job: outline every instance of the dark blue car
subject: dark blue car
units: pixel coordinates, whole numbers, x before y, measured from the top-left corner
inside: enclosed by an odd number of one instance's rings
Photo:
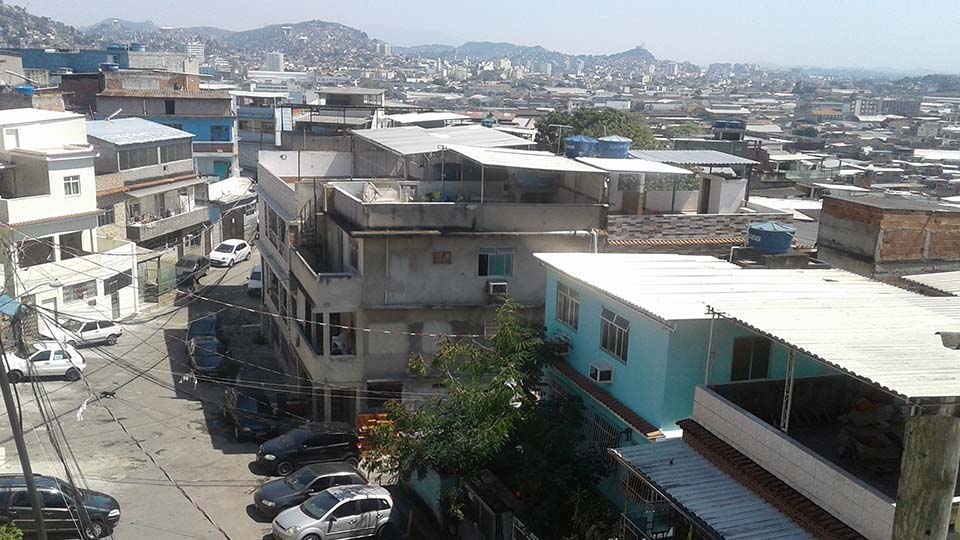
[[[236,371],[234,367],[235,363],[229,358],[229,354],[225,344],[216,337],[210,336],[197,336],[188,341],[187,348],[189,366],[198,377],[227,377]]]
[[[192,321],[189,326],[187,337],[187,342],[199,336],[208,336],[217,338],[223,340],[223,336],[221,322],[218,314],[214,313],[199,318]]]

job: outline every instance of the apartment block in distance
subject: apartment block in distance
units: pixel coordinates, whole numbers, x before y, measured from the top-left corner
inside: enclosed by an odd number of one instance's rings
[[[137,245],[124,240],[99,237],[97,233],[98,217],[103,213],[97,206],[94,165],[97,152],[88,142],[84,117],[78,114],[31,109],[0,110],[0,220],[4,245],[0,253],[0,262],[3,266],[6,293],[13,297],[19,296],[59,316],[89,317],[99,319],[119,319],[138,311]]]

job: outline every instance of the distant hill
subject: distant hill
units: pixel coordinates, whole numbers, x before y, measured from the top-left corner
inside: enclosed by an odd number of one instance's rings
[[[652,62],[656,61],[655,56],[643,47],[638,46],[630,50],[618,53],[607,55],[607,58],[613,61],[635,61]]]
[[[119,19],[106,19],[96,24],[80,28],[80,30],[88,36],[106,41],[130,41],[160,31],[160,26],[151,21],[136,22]]]
[[[0,0],[0,47],[74,47],[86,44],[88,40],[84,34],[74,27],[53,20],[49,18],[30,14],[22,7],[5,4]]]
[[[490,60],[499,58],[520,59],[534,59],[548,61],[558,61],[568,58],[574,58],[596,60],[607,60],[615,62],[656,62],[655,56],[644,48],[639,46],[627,51],[608,55],[572,55],[549,50],[541,46],[526,46],[503,42],[468,42],[458,46],[454,46],[435,44],[404,47],[394,47],[395,52],[410,55],[452,57],[453,56],[474,58],[480,60]]]

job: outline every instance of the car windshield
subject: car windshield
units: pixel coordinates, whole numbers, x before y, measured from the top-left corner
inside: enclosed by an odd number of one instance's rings
[[[288,476],[284,480],[285,484],[292,489],[298,491],[304,489],[316,478],[316,475],[307,468],[303,468]]]
[[[234,246],[229,244],[219,244],[215,249],[215,251],[223,253],[232,253],[234,250]]]
[[[309,431],[302,429],[294,429],[281,436],[281,441],[285,447],[291,447],[301,444],[306,441],[309,435]]]
[[[328,512],[340,501],[326,490],[308,500],[300,506],[301,511],[312,518],[318,520],[328,513]]]
[[[70,319],[66,319],[62,325],[62,327],[70,331],[75,332],[79,331],[79,330],[83,324],[79,321],[74,320]]]

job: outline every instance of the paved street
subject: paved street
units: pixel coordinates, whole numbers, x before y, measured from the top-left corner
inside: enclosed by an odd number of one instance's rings
[[[84,378],[95,392],[116,392],[113,398],[89,401],[80,421],[76,411],[92,395],[82,381],[45,380],[43,384],[66,433],[88,487],[110,493],[120,501],[123,513],[114,537],[118,539],[261,539],[268,533],[270,524],[250,511],[251,493],[265,479],[248,468],[256,447],[254,443],[236,443],[219,416],[223,389],[215,384],[180,380],[185,369],[184,341],[188,319],[222,307],[206,301],[181,302],[182,306],[161,308],[138,317],[151,320],[125,325],[126,331],[116,346],[82,349],[88,365]],[[42,424],[30,385],[20,383],[19,390],[30,454],[35,472],[65,477]],[[244,326],[257,323],[257,315],[234,309],[223,312],[235,357],[252,362],[269,362],[265,346],[253,344],[256,328]],[[223,281],[200,294],[253,307],[258,301],[245,295],[246,278],[259,257],[228,270],[213,268],[202,284]],[[5,415],[0,430],[3,451],[2,472],[19,472],[20,467]]]

